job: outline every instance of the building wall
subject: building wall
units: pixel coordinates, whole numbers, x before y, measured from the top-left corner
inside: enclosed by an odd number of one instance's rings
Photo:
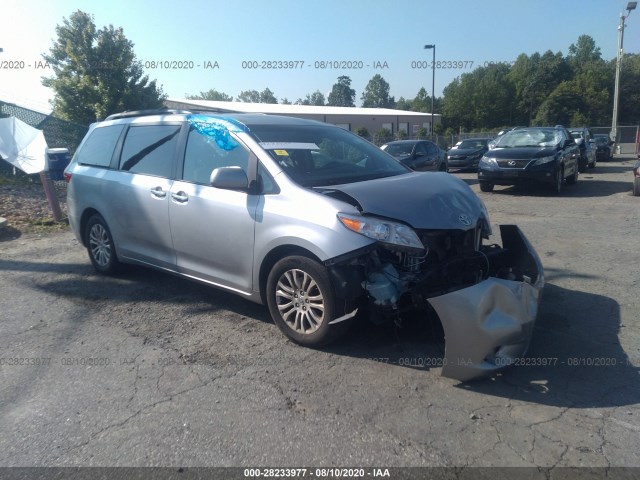
[[[371,136],[390,123],[392,134],[395,134],[401,127],[406,127],[408,138],[413,138],[418,129],[422,127],[430,132],[431,115],[427,114],[423,114],[377,115],[373,116],[356,114],[328,114],[288,113],[285,115],[301,118],[315,120],[342,126],[349,125],[349,130],[354,132],[361,127],[365,127]],[[183,109],[187,110],[195,108],[192,104],[176,102],[177,101],[165,101],[167,108]],[[434,123],[438,124],[441,123],[441,115],[434,115]]]

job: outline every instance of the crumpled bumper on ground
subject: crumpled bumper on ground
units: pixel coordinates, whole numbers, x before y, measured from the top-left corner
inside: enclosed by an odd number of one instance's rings
[[[473,286],[428,299],[440,318],[445,333],[445,356],[441,375],[462,381],[466,381],[495,372],[514,363],[517,358],[525,354],[530,343],[544,281],[543,267],[537,254],[520,229],[514,225],[501,225],[500,229],[504,248],[509,252],[506,260],[513,269],[515,280],[490,277]]]

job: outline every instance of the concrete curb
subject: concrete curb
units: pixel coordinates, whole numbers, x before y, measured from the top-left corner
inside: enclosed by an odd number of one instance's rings
[[[0,218],[0,230],[2,230],[7,224],[7,220],[5,218],[1,217]]]

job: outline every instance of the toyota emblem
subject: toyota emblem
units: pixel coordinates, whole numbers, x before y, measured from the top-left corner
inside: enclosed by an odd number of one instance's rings
[[[472,223],[468,216],[465,214],[460,214],[458,218],[458,219],[463,225],[468,226]]]

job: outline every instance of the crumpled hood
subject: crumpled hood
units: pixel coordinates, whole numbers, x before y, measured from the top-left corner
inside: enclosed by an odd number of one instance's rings
[[[467,230],[476,226],[480,219],[484,220],[487,231],[491,228],[485,206],[465,182],[445,172],[415,172],[406,174],[367,181],[335,186],[325,190],[327,193],[332,190],[344,193],[356,200],[362,209],[362,213],[375,215],[403,221],[416,229],[454,229]]]
[[[485,152],[488,148],[477,148],[463,149],[458,148],[454,149],[450,149],[447,153],[448,156],[453,157],[458,157],[471,156],[479,154]]]

